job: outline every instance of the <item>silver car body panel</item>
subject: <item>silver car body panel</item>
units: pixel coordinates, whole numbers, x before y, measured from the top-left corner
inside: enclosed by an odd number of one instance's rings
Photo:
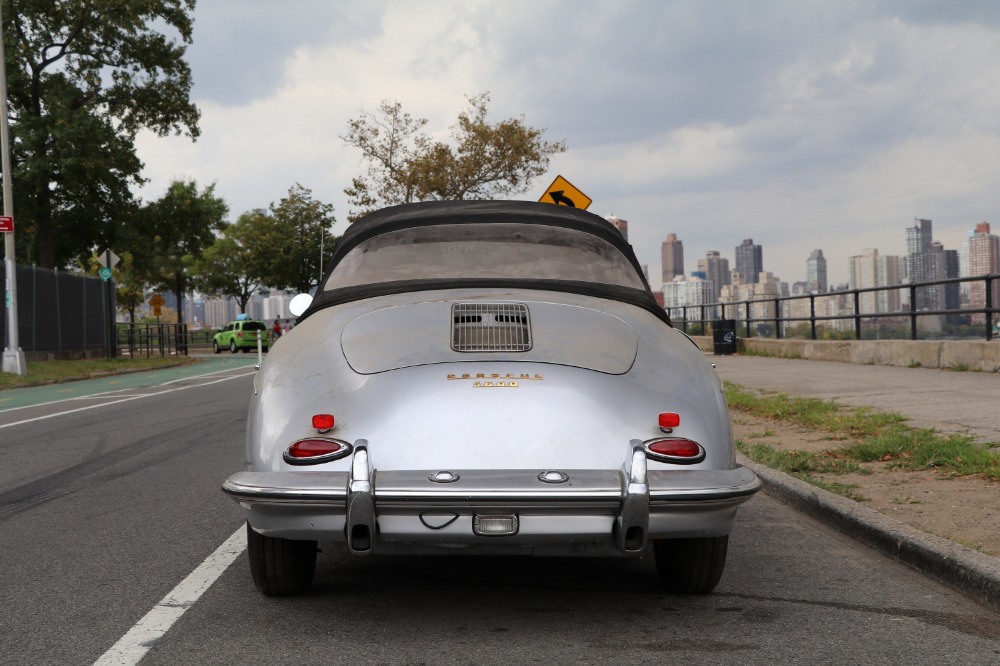
[[[386,307],[358,317],[346,325],[341,337],[344,354],[350,367],[360,374],[372,374],[405,367],[435,363],[468,361],[470,352],[460,352],[434,344],[428,345],[429,340],[447,340],[452,326],[451,306],[456,301],[450,299]],[[579,367],[609,374],[623,374],[631,368],[637,351],[637,338],[629,325],[619,318],[596,310],[575,305],[532,301],[529,308],[533,333],[531,350],[521,352],[489,352],[491,361],[539,362]]]

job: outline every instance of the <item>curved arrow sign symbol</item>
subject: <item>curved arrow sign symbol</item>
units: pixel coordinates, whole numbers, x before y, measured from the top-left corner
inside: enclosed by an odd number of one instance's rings
[[[553,191],[548,193],[551,198],[555,204],[560,205],[565,205],[571,207],[576,207],[572,199],[564,195],[563,189],[558,191]]]

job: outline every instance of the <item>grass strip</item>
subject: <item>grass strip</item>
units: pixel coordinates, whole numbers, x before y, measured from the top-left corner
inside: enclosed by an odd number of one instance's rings
[[[44,385],[156,369],[197,363],[197,359],[186,357],[168,357],[166,358],[59,360],[49,361],[35,361],[27,363],[27,375],[21,376],[11,373],[0,373],[0,390]]]
[[[846,408],[835,403],[814,398],[797,398],[782,394],[758,395],[737,384],[726,382],[726,398],[731,409],[771,420],[786,421],[815,430],[826,432],[845,441],[845,445],[816,454],[802,451],[777,451],[763,443],[742,444],[741,451],[750,458],[776,469],[798,474],[856,472],[860,463],[882,462],[894,467],[911,470],[935,469],[957,476],[980,475],[993,480],[1000,480],[1000,453],[989,450],[996,443],[984,444],[967,434],[943,434],[931,429],[915,428],[905,425],[905,417],[897,413],[876,411],[870,408]],[[845,464],[832,465],[817,463],[816,458],[838,460]]]

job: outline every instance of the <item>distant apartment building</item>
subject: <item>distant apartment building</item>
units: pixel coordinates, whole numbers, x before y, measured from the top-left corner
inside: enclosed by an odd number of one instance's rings
[[[784,289],[778,279],[770,273],[764,272],[758,273],[758,281],[753,283],[745,282],[741,273],[735,271],[732,276],[732,283],[723,287],[720,293],[720,303],[735,304],[726,307],[725,318],[730,319],[745,319],[748,313],[744,304],[748,301],[759,301],[750,304],[749,318],[757,320],[771,320],[776,319],[775,299],[780,298]],[[788,292],[786,284],[784,291]]]
[[[268,296],[263,299],[263,320],[271,322],[275,319],[283,319],[292,318],[288,308],[288,304],[293,297],[283,292],[271,292]]]
[[[204,321],[207,327],[212,328],[222,328],[227,323],[235,319],[238,312],[238,308],[236,303],[233,299],[226,297],[213,297],[204,299]]]
[[[967,247],[967,276],[994,275],[1000,274],[1000,237],[991,233],[989,223],[984,222],[977,225],[966,241]],[[985,282],[968,282],[969,304],[970,308],[985,308],[986,302],[986,291]],[[1000,279],[993,281],[991,287],[991,305],[995,308],[1000,307]],[[983,323],[985,319],[983,315],[973,315],[972,322],[977,323]]]
[[[739,273],[743,284],[751,284],[759,282],[759,274],[763,271],[762,246],[754,244],[751,238],[743,239],[741,245],[735,247],[735,266],[734,270]]]
[[[683,308],[710,304],[715,302],[714,291],[710,282],[696,277],[685,278],[684,276],[678,276],[668,283],[664,283],[662,288],[663,300],[663,306],[667,311],[671,318],[678,321],[685,317]],[[687,311],[686,319],[701,319],[700,311]],[[706,313],[706,318],[713,318],[713,313]]]
[[[661,245],[662,282],[665,285],[673,281],[676,276],[684,277],[684,266],[683,243],[677,237],[675,233],[669,233],[666,239]]]
[[[827,291],[827,262],[821,249],[814,249],[807,260],[807,281],[812,291],[820,293]]]
[[[628,221],[611,214],[604,218],[615,227],[627,241],[628,237]]]
[[[706,253],[706,258],[697,260],[697,268],[699,273],[704,273],[705,278],[712,286],[713,300],[718,303],[722,287],[731,284],[731,274],[729,266],[729,260],[720,256],[719,252],[715,250],[711,250]]]
[[[880,255],[877,249],[867,249],[861,254],[849,258],[849,289],[856,289],[902,285],[901,259],[897,256]],[[859,314],[884,313],[900,312],[900,289],[876,291],[859,294]]]

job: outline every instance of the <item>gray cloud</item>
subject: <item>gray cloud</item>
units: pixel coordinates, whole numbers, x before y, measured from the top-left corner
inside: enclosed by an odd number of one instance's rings
[[[446,130],[466,94],[491,91],[493,118],[523,116],[531,126],[548,128],[547,139],[566,139],[570,150],[551,165],[595,199],[593,211],[629,218],[632,243],[657,282],[660,243],[668,232],[678,232],[688,253],[688,270],[710,248],[729,256],[745,236],[765,245],[765,266],[789,282],[802,278],[809,251],[824,248],[835,281],[846,279],[847,257],[871,246],[887,254],[903,253],[905,232],[915,215],[934,218],[936,235],[954,248],[966,229],[996,212],[1000,177],[1000,2],[714,0],[603,2],[597,0],[381,2],[242,2],[237,5],[201,0],[196,11],[195,45],[191,49],[196,101],[208,107],[199,148],[175,152],[162,147],[143,154],[156,182],[180,171],[215,180],[236,211],[266,205],[299,179],[346,213],[342,192],[360,159],[337,139],[349,117],[385,98],[399,100],[410,113],[431,118],[430,131]],[[261,122],[279,134],[250,154],[245,145],[257,141]]]
[[[226,106],[239,106],[274,94],[282,82],[288,59],[300,48],[326,44],[359,42],[376,37],[381,31],[382,2],[352,2],[348,0],[296,0],[292,2],[277,2],[273,0],[241,0],[237,3],[220,0],[201,0],[196,7],[193,42],[187,51],[194,75],[193,96],[197,102],[211,102]]]

